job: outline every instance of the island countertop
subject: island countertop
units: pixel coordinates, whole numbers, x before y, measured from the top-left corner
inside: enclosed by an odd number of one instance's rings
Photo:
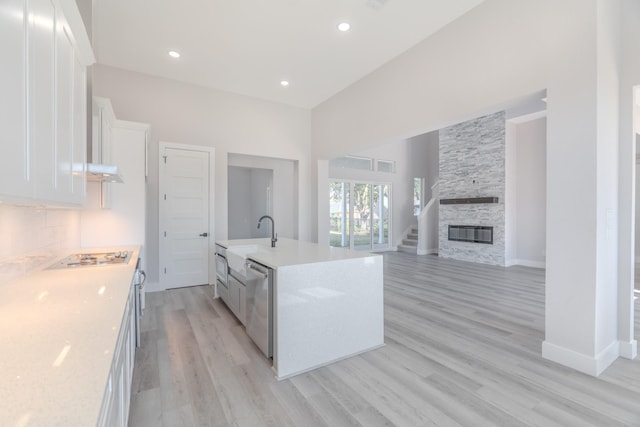
[[[246,257],[272,268],[296,265],[318,263],[341,260],[364,258],[375,256],[380,256],[367,252],[361,252],[344,248],[340,248],[320,245],[313,243],[285,238],[278,238],[275,248],[272,248],[270,238],[259,238],[255,239],[241,239],[216,241],[215,243],[228,249],[235,247],[246,247],[251,252],[246,252]]]

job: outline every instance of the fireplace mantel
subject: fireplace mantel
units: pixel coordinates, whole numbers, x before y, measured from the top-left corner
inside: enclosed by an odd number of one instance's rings
[[[458,204],[477,204],[498,203],[500,198],[496,197],[476,197],[474,198],[459,198],[441,199],[439,203],[443,205]]]

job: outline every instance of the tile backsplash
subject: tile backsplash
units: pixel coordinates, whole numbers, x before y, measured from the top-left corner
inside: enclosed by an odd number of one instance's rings
[[[79,214],[78,210],[19,206],[0,204],[0,283],[4,282],[25,274],[47,263],[51,263],[63,252],[68,249],[79,246]]]

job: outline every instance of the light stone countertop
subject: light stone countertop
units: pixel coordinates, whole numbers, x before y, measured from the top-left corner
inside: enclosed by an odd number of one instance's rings
[[[0,283],[0,401],[0,425],[9,427],[50,425],[79,426],[96,425],[128,296],[140,247],[124,246],[103,248],[82,248],[68,253],[128,250],[133,253],[127,265],[103,266],[53,270],[41,269],[7,283]]]
[[[271,248],[271,243],[270,238],[261,238],[257,239],[242,239],[217,241],[216,244],[220,245],[228,249],[236,247],[255,246],[255,250],[250,249],[246,252],[246,257],[272,268],[276,269],[280,267],[295,265],[318,263],[341,260],[372,257],[373,256],[381,256],[368,252],[320,245],[313,243],[285,238],[278,238],[275,248]]]

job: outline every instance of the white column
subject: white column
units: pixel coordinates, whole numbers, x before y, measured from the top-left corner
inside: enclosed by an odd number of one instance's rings
[[[637,343],[634,336],[634,289],[635,211],[638,202],[635,198],[636,150],[636,133],[640,128],[640,94],[633,100],[634,85],[640,85],[640,58],[636,53],[640,48],[640,1],[626,0],[621,2],[622,8],[621,68],[620,91],[620,141],[619,164],[619,242],[618,251],[619,255],[618,266],[619,271],[618,294],[618,339],[620,343],[620,356],[631,359],[637,357]],[[634,117],[638,121],[634,126]]]
[[[553,86],[548,88],[547,227],[546,335],[542,348],[544,357],[592,375],[598,375],[619,356],[619,348],[617,336],[618,318],[618,253],[618,227],[617,220],[618,198],[618,143],[619,31],[620,17],[618,1],[597,0],[585,3],[585,13],[593,14],[596,25],[585,22],[580,28],[585,45],[580,55],[576,55],[572,60],[578,61],[583,71],[580,75],[559,75]]]

